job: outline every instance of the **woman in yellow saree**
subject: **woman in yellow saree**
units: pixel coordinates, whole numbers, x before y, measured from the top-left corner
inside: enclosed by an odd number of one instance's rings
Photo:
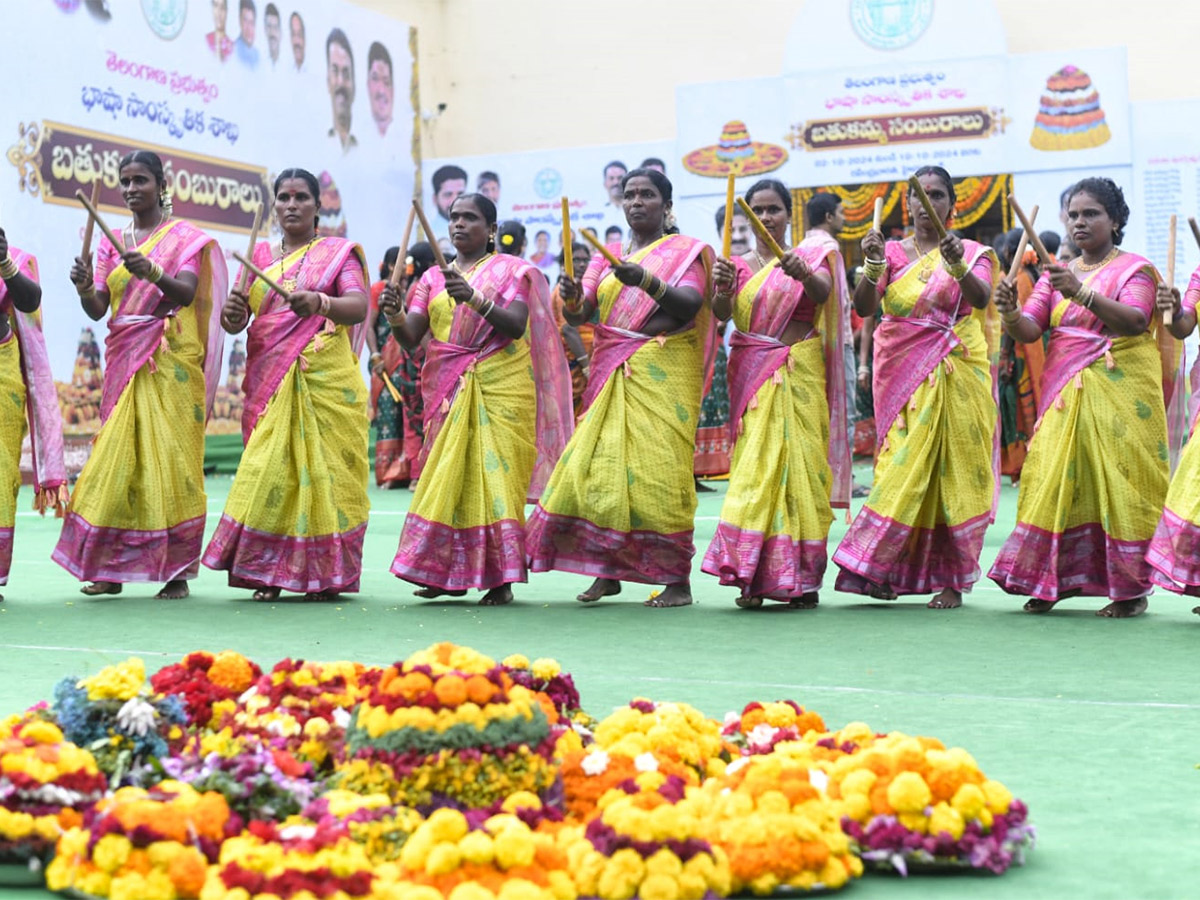
[[[481,194],[462,194],[450,206],[450,237],[459,255],[452,266],[427,270],[415,287],[408,310],[402,312],[399,291],[385,287],[380,303],[403,347],[415,347],[431,332],[422,375],[426,436],[420,459],[423,473],[407,515],[391,570],[396,576],[420,585],[418,597],[461,596],[469,589],[485,590],[480,605],[492,606],[512,603],[512,583],[526,581],[524,509],[527,499],[537,499],[572,428],[569,372],[549,303],[546,281],[537,268],[510,254],[495,253],[496,208]]]
[[[697,240],[668,232],[672,184],[658,171],[639,168],[628,172],[623,181],[623,206],[632,234],[629,246],[612,245],[609,250],[624,260],[613,270],[601,255],[594,258],[579,284],[563,276],[558,280],[568,321],[579,325],[600,309],[583,415],[531,518],[526,537],[532,571],[559,570],[594,576],[596,581],[576,599],[586,603],[619,593],[621,580],[668,585],[663,592],[645,603],[656,608],[691,604],[690,579],[696,499],[692,470],[696,429],[706,364],[716,350],[708,301],[712,250]]]
[[[162,162],[156,154],[142,150],[126,155],[119,163],[119,185],[134,222],[122,235],[123,254],[104,237],[98,246],[94,276],[90,259],[76,258],[70,273],[86,313],[96,321],[111,310],[105,355],[106,367],[101,402],[101,427],[88,460],[77,480],[53,559],[81,581],[91,581],[81,591],[87,595],[118,594],[125,582],[164,582],[159,598],[176,599],[188,596],[187,581],[197,576],[206,517],[203,465],[205,423],[219,377],[223,337],[217,319],[226,295],[227,269],[218,244],[193,225],[170,216]]]
[[[1078,595],[1105,595],[1109,601],[1096,615],[1117,618],[1133,617],[1145,612],[1153,571],[1146,558],[1167,494],[1170,453],[1167,412],[1173,392],[1177,345],[1155,320],[1157,272],[1145,258],[1118,249],[1129,212],[1120,188],[1107,178],[1086,178],[1070,188],[1067,210],[1071,238],[1083,255],[1067,266],[1051,266],[1043,273],[1023,308],[1017,306],[1014,286],[1006,281],[996,292],[1006,331],[1016,339],[1030,344],[1050,330],[1038,424],[1023,467],[1015,529],[1003,545],[988,576],[1009,593],[1030,596],[1024,611],[1045,614],[1061,599]]]
[[[37,259],[9,243],[4,230],[0,227],[0,396],[13,398],[13,403],[0,403],[0,451],[6,482],[0,489],[0,587],[7,584],[12,556],[17,494],[21,483],[20,460],[24,435],[29,433],[35,495],[34,508],[43,513],[49,508],[62,515],[67,498],[66,475],[63,457],[62,419],[38,314],[42,293],[38,280]]]
[[[956,608],[980,574],[979,561],[984,535],[994,513],[999,453],[995,438],[997,412],[992,365],[999,338],[986,316],[997,266],[994,251],[949,233],[939,241],[936,225],[910,190],[914,235],[901,242],[885,243],[881,233],[872,229],[863,239],[864,276],[855,288],[854,302],[859,315],[870,317],[881,303],[884,317],[872,335],[875,344],[873,392],[879,438],[874,483],[869,497],[833,556],[841,569],[835,589],[890,600],[900,595],[936,592],[929,608]],[[937,215],[948,225],[955,208],[953,180],[943,168],[930,166],[915,172]]]
[[[222,324],[231,334],[243,331],[253,313],[248,339],[242,429],[245,447],[223,514],[202,560],[207,567],[228,571],[230,586],[254,588],[253,600],[271,602],[286,590],[317,602],[359,589],[363,540],[369,511],[367,495],[368,393],[358,363],[368,305],[365,253],[359,245],[341,238],[317,236],[320,184],[309,171],[286,168],[274,182],[275,212],[284,235],[279,243],[260,242],[254,250],[254,263],[288,293],[283,297],[256,278],[245,293],[234,291],[222,314]]]
[[[827,540],[833,507],[849,508],[850,462],[847,427],[841,313],[847,299],[838,242],[825,230],[815,229],[780,260],[773,259],[761,238],[756,249],[732,261],[719,259],[714,263],[714,314],[736,323],[729,360],[730,397],[736,438],[729,485],[716,531],[703,562],[703,570],[740,589],[737,606],[758,608],[766,597],[799,608],[815,608],[827,561]],[[783,183],[768,178],[750,187],[745,200],[780,246],[786,247],[785,235],[791,216],[791,195]]]

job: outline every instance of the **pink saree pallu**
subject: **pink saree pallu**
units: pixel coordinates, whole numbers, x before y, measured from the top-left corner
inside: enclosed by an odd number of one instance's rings
[[[1196,428],[1200,415],[1200,359],[1196,360],[1190,372],[1189,440],[1170,483],[1162,513],[1146,555],[1146,560],[1152,568],[1151,577],[1154,584],[1173,592],[1200,598],[1200,441],[1196,436]],[[1183,299],[1184,311],[1195,312],[1200,302],[1200,268],[1192,275]]]
[[[246,445],[222,517],[202,559],[207,567],[228,571],[231,587],[272,588],[301,593],[357,592],[361,575],[363,542],[368,519],[367,391],[353,345],[362,328],[337,325],[321,316],[297,317],[285,300],[256,278],[250,285],[249,301],[254,317],[249,327],[242,434]],[[278,282],[294,280],[297,289],[319,291],[338,296],[367,291],[365,261],[361,246],[340,238],[325,237],[280,259],[273,258],[271,245],[261,242],[255,249],[255,263]]]
[[[444,590],[489,589],[527,580],[524,507],[527,500],[539,497],[573,428],[569,373],[550,305],[545,280],[535,268],[516,257],[500,254],[487,257],[466,275],[470,283],[502,309],[517,301],[526,303],[530,314],[526,335],[516,340],[499,332],[468,305],[455,303],[445,290],[444,276],[437,268],[427,272],[417,286],[410,309],[428,313],[432,335],[421,376],[426,434],[421,457],[422,476],[405,521],[391,569],[394,575],[414,583]]]
[[[41,513],[53,508],[61,517],[67,501],[67,482],[63,456],[62,419],[41,327],[40,312],[25,313],[16,309],[8,295],[7,283],[0,280],[0,314],[9,321],[9,335],[0,346],[0,396],[7,398],[0,406],[0,456],[3,460],[5,482],[0,500],[0,586],[6,584],[11,564],[17,493],[21,484],[20,464],[21,446],[26,432],[30,438],[35,495],[33,507]],[[9,245],[9,257],[24,275],[36,282],[38,278],[36,258],[17,248]]]
[[[1051,333],[1036,427],[1022,471],[1016,527],[1003,545],[988,575],[1006,592],[1052,602],[1074,594],[1104,596],[1116,602],[1143,598],[1151,590],[1151,569],[1145,558],[1167,494],[1171,438],[1167,411],[1173,409],[1177,349],[1154,318],[1155,271],[1146,260],[1133,254],[1122,254],[1083,280],[1085,284],[1107,297],[1140,309],[1150,320],[1150,330],[1138,336],[1117,337],[1107,333],[1102,322],[1088,310],[1054,292],[1043,276],[1026,302],[1023,313]]]
[[[633,255],[632,259],[673,286],[696,288],[707,299],[695,321],[669,334],[653,336],[639,332],[659,307],[640,288],[621,285],[601,257],[594,258],[584,277],[584,291],[598,303],[601,322],[595,326],[591,368],[582,417],[530,519],[526,534],[529,566],[532,571],[560,570],[599,577],[655,584],[686,582],[691,572],[695,502],[692,464],[705,367],[715,351],[711,313],[707,303],[711,249],[689,237],[668,236]]]
[[[203,232],[183,220],[167,220],[136,249],[161,266],[168,276],[192,273],[199,279],[192,305],[161,311],[164,295],[153,283],[133,278],[106,238],[97,249],[96,288],[109,294],[111,309],[105,354],[106,368],[101,401],[101,426],[90,457],[78,479],[53,559],[81,581],[164,582],[196,577],[206,516],[203,468],[204,427],[220,374],[223,334],[218,321],[227,286],[227,270],[219,246]]]
[[[884,319],[875,332],[874,394],[879,438],[874,487],[833,557],[840,569],[835,589],[865,595],[889,588],[898,595],[936,592],[948,588],[965,593],[980,576],[979,558],[986,529],[994,516],[999,461],[994,370],[999,330],[993,307],[971,311],[963,302],[958,284],[942,267],[938,249],[911,263],[899,242],[887,244],[887,283],[880,281]],[[996,280],[994,253],[973,242],[964,240],[964,258],[975,275],[989,284]]]
[[[743,595],[787,601],[820,588],[827,561],[827,537],[833,509],[849,507],[850,468],[840,322],[844,280],[835,280],[829,298],[819,309],[804,295],[803,286],[783,273],[775,261],[753,275],[740,259],[730,363],[731,429],[735,449],[729,487],[714,537],[703,560],[703,571],[718,576],[722,584],[739,587]],[[835,240],[817,231],[794,250],[813,270],[833,271],[842,264]],[[778,340],[794,317],[816,325],[803,340],[789,346]]]

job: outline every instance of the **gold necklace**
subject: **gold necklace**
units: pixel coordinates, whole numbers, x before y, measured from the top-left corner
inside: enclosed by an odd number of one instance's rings
[[[914,247],[921,262],[921,267],[918,273],[918,279],[923,283],[927,283],[932,276],[934,269],[934,264],[932,258],[933,250],[926,252],[922,249],[915,231],[912,237]]]
[[[167,221],[168,217],[160,210],[160,218],[158,222],[147,230],[145,236],[139,241],[137,237],[137,228],[135,222],[132,220],[125,237],[126,237],[126,245],[130,246],[130,236],[132,236],[132,246],[137,247],[146,240]]]
[[[1114,246],[1110,252],[1102,259],[1096,263],[1088,264],[1084,263],[1081,256],[1076,262],[1076,272],[1090,272],[1101,268],[1116,258],[1120,252],[1119,248]]]
[[[299,277],[303,271],[309,251],[319,236],[315,234],[304,247],[304,252],[296,269],[294,277],[279,280],[279,286],[289,293],[295,292],[299,284]],[[283,262],[287,254],[282,237],[280,243],[280,256],[276,261],[280,267],[281,276],[284,270]]]
[[[464,279],[490,257],[495,253],[485,253],[485,255],[479,259],[468,268],[465,271],[459,267],[457,258],[451,265],[451,268],[458,272]]]

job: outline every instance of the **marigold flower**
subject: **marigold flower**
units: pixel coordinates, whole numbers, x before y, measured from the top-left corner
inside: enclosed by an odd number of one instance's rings
[[[928,786],[922,777],[917,772],[905,771],[899,773],[890,783],[887,790],[887,800],[893,810],[899,813],[920,813],[930,804],[931,794]]]

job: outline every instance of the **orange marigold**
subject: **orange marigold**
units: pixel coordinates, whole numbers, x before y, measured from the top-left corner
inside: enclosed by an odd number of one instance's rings
[[[495,693],[495,686],[485,677],[481,675],[472,675],[467,679],[466,686],[467,697],[472,702],[480,706],[484,705],[491,701]]]
[[[181,853],[172,860],[169,866],[168,874],[178,896],[190,900],[198,897],[206,881],[207,871],[206,861],[199,852],[191,850]]]
[[[456,707],[466,702],[468,696],[466,683],[461,676],[450,674],[440,676],[434,684],[434,691],[440,704],[447,707]]]

